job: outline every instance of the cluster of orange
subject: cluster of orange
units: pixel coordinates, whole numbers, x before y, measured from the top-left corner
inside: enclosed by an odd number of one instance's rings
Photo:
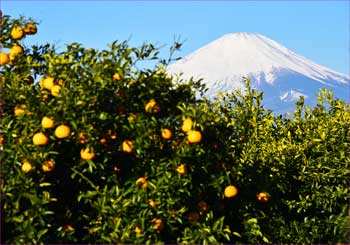
[[[19,40],[25,37],[25,35],[32,35],[36,33],[37,32],[37,28],[35,24],[33,23],[27,23],[25,27],[23,28],[19,26],[13,27],[10,34],[12,40]],[[0,52],[0,66],[3,66],[7,64],[12,62],[15,58],[17,56],[24,53],[23,47],[17,44],[14,44],[10,49],[10,50],[8,54],[4,52]]]

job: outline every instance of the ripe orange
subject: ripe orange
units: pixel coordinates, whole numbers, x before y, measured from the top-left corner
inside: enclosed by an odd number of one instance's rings
[[[263,202],[268,202],[269,198],[269,197],[268,193],[264,192],[261,192],[256,195],[256,196],[258,200],[258,201]]]
[[[126,140],[122,142],[122,151],[124,152],[131,153],[133,150],[133,142],[129,140]]]
[[[23,29],[20,27],[14,27],[14,29],[13,27],[10,34],[11,38],[11,39],[15,40],[23,38],[24,34],[25,34]]]
[[[51,91],[51,90],[54,85],[54,78],[52,77],[45,77],[41,79],[40,82],[40,86],[47,89]]]
[[[113,140],[114,140],[118,137],[116,136],[118,135],[114,134],[109,137]]]
[[[149,206],[152,206],[150,207],[155,208],[156,206],[155,202],[153,201],[155,200],[149,199],[148,202]]]
[[[26,160],[24,160],[22,165],[21,168],[21,169],[23,173],[27,173],[31,171],[32,169],[32,165]]]
[[[140,234],[142,232],[141,228],[137,226],[136,228],[135,226],[135,230],[134,230],[136,234]]]
[[[23,53],[24,52],[23,48],[19,45],[14,45],[10,48],[9,55],[10,60],[12,60],[18,55]]]
[[[75,229],[70,225],[69,224],[64,226],[64,230],[65,232],[72,231]]]
[[[27,23],[24,29],[25,34],[32,35],[37,33],[37,28],[36,24],[32,23]]]
[[[230,198],[231,198],[237,195],[238,194],[238,190],[235,186],[231,185],[230,185],[226,187],[224,191],[224,193],[225,197]]]
[[[49,139],[48,138],[44,133],[40,132],[38,133],[36,133],[33,137],[33,144],[35,145],[42,146],[40,145],[45,145],[47,144]]]
[[[145,106],[145,111],[147,112],[158,113],[160,110],[160,108],[156,101],[153,99],[151,99]]]
[[[121,170],[116,164],[113,168],[114,171],[117,172],[121,171]]]
[[[15,116],[19,116],[24,114],[26,112],[25,110],[26,106],[24,105],[17,105],[19,106],[15,106],[14,111]]]
[[[59,90],[60,92],[61,86],[59,85],[53,85],[51,89],[51,94],[56,97],[57,96],[59,95]]]
[[[80,144],[86,144],[87,142],[86,137],[85,139],[86,133],[84,132],[80,132],[78,136],[78,137],[80,140]]]
[[[120,81],[122,79],[120,74],[119,73],[115,73],[113,76],[113,80],[116,81]]]
[[[166,128],[162,130],[161,134],[163,139],[167,140],[171,138],[172,136],[172,131],[170,129]]]
[[[182,130],[183,132],[187,132],[190,131],[193,125],[193,122],[191,118],[185,118],[183,121],[182,126]]]
[[[197,212],[191,212],[190,214],[189,212],[188,219],[190,222],[197,222],[200,218],[200,214]]]
[[[54,126],[54,121],[55,123],[54,117],[52,117],[44,116],[42,119],[41,123],[42,127],[47,129],[55,127]]]
[[[9,61],[9,56],[4,52],[0,52],[0,66],[2,66],[6,65]]]
[[[3,144],[4,140],[5,141],[4,137],[0,137],[0,144]]]
[[[101,144],[104,145],[108,142],[107,141],[106,138],[101,138],[100,141]]]
[[[86,160],[91,160],[95,157],[95,153],[91,152],[89,148],[85,148],[87,149],[83,149],[80,151],[81,159]]]
[[[183,175],[188,173],[188,170],[186,165],[184,164],[182,164],[176,168],[176,170],[179,174]]]
[[[198,209],[202,212],[207,212],[208,210],[208,204],[204,201],[200,200],[202,201],[199,201],[198,205]]]
[[[47,160],[47,162],[46,160],[42,166],[43,173],[44,172],[50,172],[54,169],[55,163],[53,161],[49,160]]]
[[[153,218],[151,222],[155,224],[151,227],[158,233],[160,233],[164,228],[164,224],[162,220],[158,218]]]
[[[55,136],[58,138],[65,138],[69,137],[71,132],[70,128],[66,125],[62,125],[58,126],[55,130]]]
[[[148,177],[141,177],[137,179],[135,183],[136,183],[137,186],[141,185],[142,188],[145,189],[148,187],[147,178]]]
[[[201,141],[202,137],[202,135],[200,131],[193,130],[189,130],[191,131],[188,131],[187,135],[187,139],[189,142],[190,143],[199,143]]]

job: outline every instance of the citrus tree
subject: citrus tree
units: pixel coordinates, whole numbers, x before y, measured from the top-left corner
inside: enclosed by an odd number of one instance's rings
[[[197,98],[196,94],[203,95],[205,88],[198,80],[181,81],[181,77],[170,77],[164,68],[171,60],[158,59],[158,48],[151,44],[145,44],[138,48],[130,47],[127,42],[113,42],[108,49],[101,51],[75,43],[67,45],[65,51],[59,52],[50,44],[27,47],[24,40],[37,32],[37,24],[33,19],[2,17],[2,49],[0,56],[2,91],[1,133],[2,155],[1,175],[2,243],[201,243],[344,242],[349,236],[348,210],[349,194],[349,128],[350,122],[349,105],[332,97],[331,93],[323,92],[316,108],[305,107],[301,98],[293,118],[275,116],[260,105],[263,95],[251,89],[247,80],[245,93],[236,92],[219,96],[213,101]],[[138,69],[138,62],[153,60],[157,62],[153,68]],[[170,58],[182,44],[176,42],[170,49]]]

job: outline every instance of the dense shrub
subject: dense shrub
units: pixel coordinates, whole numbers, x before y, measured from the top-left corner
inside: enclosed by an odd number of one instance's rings
[[[349,241],[349,169],[350,117],[349,104],[334,98],[331,92],[321,90],[316,108],[305,107],[301,98],[297,103],[297,108],[292,116],[274,115],[260,105],[264,95],[250,88],[248,79],[244,94],[238,91],[218,96],[214,101],[196,98],[196,93],[203,94],[206,88],[198,81],[184,81],[166,74],[164,67],[168,63],[158,57],[158,49],[149,43],[137,48],[130,47],[127,42],[113,42],[108,50],[87,49],[76,43],[67,45],[66,50],[58,53],[50,44],[27,47],[24,42],[26,35],[35,34],[29,31],[21,37],[10,35],[14,28],[24,29],[29,22],[36,27],[36,22],[23,18],[14,20],[5,15],[2,20],[2,36],[3,52],[13,54],[2,60],[1,80],[2,85],[1,141],[2,145],[1,170],[2,243],[235,243],[336,243]],[[152,69],[137,69],[137,62],[149,59],[159,61]],[[23,53],[14,54],[14,45],[23,46]],[[175,43],[170,52],[180,48],[181,44]]]

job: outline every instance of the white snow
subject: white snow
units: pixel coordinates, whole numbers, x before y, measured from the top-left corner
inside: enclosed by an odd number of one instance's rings
[[[243,82],[243,77],[249,77],[257,88],[263,90],[266,95],[269,96],[267,105],[281,100],[291,102],[301,95],[309,98],[316,95],[320,87],[339,89],[340,97],[348,100],[348,95],[344,93],[343,89],[349,88],[349,77],[318,64],[292,51],[280,44],[260,34],[243,32],[227,34],[186,56],[175,63],[168,66],[167,71],[171,74],[175,74],[183,73],[183,78],[187,79],[193,77],[196,79],[203,78],[203,82],[209,87],[208,97],[215,96],[218,91],[231,91],[237,88],[242,88]],[[302,93],[297,91],[305,91]]]

